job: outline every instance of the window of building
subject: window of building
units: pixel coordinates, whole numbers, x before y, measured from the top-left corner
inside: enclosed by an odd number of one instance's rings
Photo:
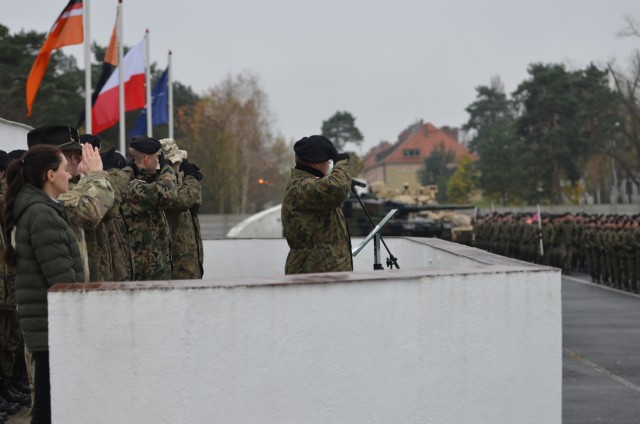
[[[420,152],[419,149],[404,149],[403,152],[404,157],[415,157],[420,156]]]

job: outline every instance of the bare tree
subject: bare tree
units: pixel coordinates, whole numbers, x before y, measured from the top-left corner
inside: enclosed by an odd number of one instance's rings
[[[250,197],[255,189],[254,178],[267,163],[263,160],[274,141],[271,113],[268,107],[267,96],[260,86],[257,76],[248,72],[228,77],[214,88],[208,91],[196,105],[187,118],[195,147],[196,160],[206,166],[206,175],[211,174],[209,183],[203,185],[205,199],[210,195],[211,208],[218,213],[249,213]]]

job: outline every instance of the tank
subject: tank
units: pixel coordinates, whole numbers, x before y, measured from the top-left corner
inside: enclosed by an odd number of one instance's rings
[[[393,236],[435,237],[464,244],[471,244],[473,229],[472,225],[473,205],[439,205],[436,200],[438,189],[436,185],[421,186],[411,191],[408,184],[404,185],[403,189],[398,191],[390,189],[383,183],[376,182],[371,184],[369,193],[361,194],[361,200],[376,225],[391,209],[398,209],[398,211],[382,230],[382,236]],[[356,197],[352,194],[343,205],[343,210],[351,236],[366,236],[373,228]]]

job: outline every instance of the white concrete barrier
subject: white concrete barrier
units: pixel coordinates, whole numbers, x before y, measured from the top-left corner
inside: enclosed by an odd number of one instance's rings
[[[0,118],[0,150],[7,152],[19,149],[27,150],[27,133],[33,128],[27,125]]]
[[[55,286],[49,294],[52,401],[53,423],[346,423],[561,424],[561,332],[560,275],[558,270],[522,263],[437,239],[387,239],[402,270],[371,271],[364,258],[361,272],[283,276],[283,258],[288,250],[284,239],[211,241],[206,244],[206,277],[203,281],[118,283]]]

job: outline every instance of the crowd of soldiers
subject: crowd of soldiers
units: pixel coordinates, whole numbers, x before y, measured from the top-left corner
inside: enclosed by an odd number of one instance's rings
[[[589,273],[593,282],[632,292],[638,293],[640,273],[640,214],[632,215],[608,214],[597,215],[582,213],[575,214],[567,213],[558,215],[546,214],[506,213],[491,213],[478,218],[474,227],[474,246],[500,255],[559,268],[566,274],[577,271]]]
[[[106,282],[111,281],[200,279],[203,274],[203,248],[198,219],[198,210],[202,203],[201,180],[203,175],[195,164],[187,160],[188,152],[180,150],[173,139],[158,140],[144,136],[133,137],[129,142],[129,162],[114,148],[100,153],[101,138],[87,133],[81,136],[75,128],[67,126],[48,126],[34,129],[27,136],[27,148],[43,143],[58,146],[67,159],[71,176],[68,192],[56,199],[63,204],[68,222],[78,240],[85,271],[85,282]],[[0,263],[0,423],[23,406],[30,404],[32,394],[29,378],[32,362],[23,341],[15,295],[15,275]],[[0,210],[4,211],[4,194],[7,188],[4,173],[10,161],[20,159],[26,150],[7,152],[0,151]],[[0,248],[9,241],[0,236]]]

